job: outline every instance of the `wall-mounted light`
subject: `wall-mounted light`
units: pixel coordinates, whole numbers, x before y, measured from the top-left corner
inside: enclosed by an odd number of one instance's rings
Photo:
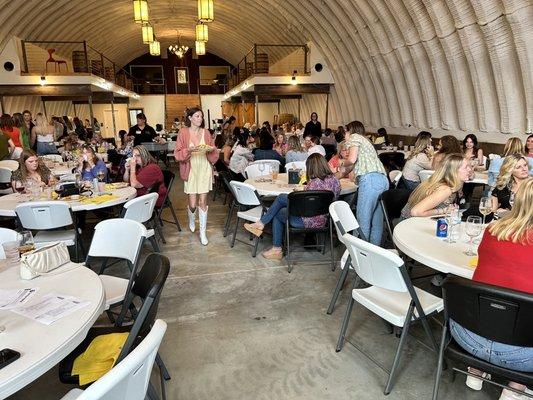
[[[41,76],[40,79],[40,85],[43,86],[46,84],[46,78],[45,76]]]
[[[214,19],[214,7],[213,0],[198,0],[198,20],[202,22],[212,22]]]
[[[196,41],[200,41],[207,42],[208,40],[208,26],[202,23],[200,23],[196,25]]]
[[[153,41],[153,42],[149,44],[150,54],[150,55],[155,56],[159,56],[160,54],[160,42],[156,40]]]
[[[196,50],[196,54],[200,56],[201,55],[205,55],[206,53],[206,51],[205,42],[201,41],[197,41],[195,42]]]
[[[291,85],[297,85],[297,81],[296,77],[297,71],[295,70],[294,69],[293,74],[291,78]]]
[[[144,24],[143,24],[141,29],[142,33],[142,40],[144,44],[149,44],[153,42],[154,38],[153,27],[148,23]]]
[[[147,0],[133,0],[134,18],[134,22],[137,23],[145,23],[149,21],[148,3]]]

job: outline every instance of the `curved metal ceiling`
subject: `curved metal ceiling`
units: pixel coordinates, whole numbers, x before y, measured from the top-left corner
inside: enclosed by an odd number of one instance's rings
[[[357,118],[372,126],[413,127],[482,132],[523,133],[532,131],[533,105],[533,0],[215,0],[215,21],[210,24],[209,51],[233,63],[237,62],[254,43],[300,43],[312,41],[324,57],[334,76],[336,84],[331,97],[331,121],[344,121]],[[148,50],[141,42],[139,25],[132,23],[132,0],[34,0],[20,1],[0,0],[0,48],[12,35],[31,40],[86,40],[120,64],[125,64]],[[193,44],[196,12],[196,0],[149,0],[151,18],[156,34],[163,44],[175,40],[177,28],[182,34],[182,42]]]

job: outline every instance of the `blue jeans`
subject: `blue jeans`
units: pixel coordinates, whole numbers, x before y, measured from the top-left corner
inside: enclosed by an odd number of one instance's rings
[[[273,247],[281,247],[285,226],[287,219],[287,194],[280,194],[275,200],[268,210],[261,218],[261,223],[265,225],[272,221],[273,241]],[[301,217],[290,216],[290,226],[297,228],[303,228],[304,226],[303,221]]]
[[[360,176],[358,186],[357,210],[356,215],[357,219],[362,231],[367,239],[373,244],[378,246],[381,244],[383,229],[383,212],[381,208],[378,204],[378,199],[381,193],[385,192],[389,187],[389,183],[387,177],[383,174],[376,172],[372,172]]]
[[[405,179],[404,180],[405,184],[407,188],[408,189],[412,191],[419,185],[420,185],[421,182],[413,181]]]
[[[59,154],[57,149],[54,143],[44,142],[37,142],[37,154],[40,155],[55,154]]]
[[[450,327],[451,335],[460,346],[465,350],[476,357],[496,365],[513,370],[525,372],[533,372],[533,348],[513,346],[492,341],[482,337],[466,329],[454,321],[450,319]]]

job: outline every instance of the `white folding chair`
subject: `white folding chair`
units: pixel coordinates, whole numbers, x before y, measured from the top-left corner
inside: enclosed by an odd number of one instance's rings
[[[19,167],[19,162],[14,160],[0,160],[0,167],[7,168],[13,171],[17,170]]]
[[[430,170],[421,170],[420,172],[419,170],[419,175],[421,182],[423,182],[429,179],[429,177],[436,171]]]
[[[401,355],[412,322],[420,321],[427,335],[434,350],[438,348],[428,323],[427,316],[443,311],[443,300],[421,289],[414,287],[408,275],[404,262],[398,255],[346,233],[343,237],[343,241],[347,248],[352,259],[357,261],[352,264],[358,276],[372,286],[364,288],[353,288],[351,298],[348,304],[341,328],[336,348],[337,353],[342,349],[346,332],[354,302],[357,302],[394,326],[402,328],[402,332],[384,394],[389,394],[393,386]]]
[[[236,181],[231,181],[230,186],[235,198],[237,210],[237,220],[235,225],[231,242],[231,247],[234,247],[238,225],[241,219],[251,222],[255,222],[259,221],[265,210],[263,206],[256,190],[252,185]],[[255,258],[260,237],[254,237],[252,256]],[[254,206],[253,208],[244,210],[243,207],[249,208],[247,207]]]
[[[19,236],[18,232],[15,231],[10,229],[4,228],[0,228],[0,259],[4,259],[6,258],[4,250],[2,244],[8,242],[15,241],[19,240]]]
[[[166,322],[158,318],[155,322],[147,336],[121,361],[103,376],[84,390],[76,388],[68,392],[61,400],[144,400],[147,393],[151,374],[155,359],[160,345],[167,328]]]
[[[42,201],[40,202],[28,202],[17,205],[15,209],[16,214],[23,228],[31,230],[39,230],[34,236],[34,243],[37,245],[44,245],[56,242],[62,242],[69,246],[75,246],[76,259],[78,259],[78,246],[83,251],[82,245],[72,212],[71,208],[67,202],[59,201]],[[70,226],[74,227],[71,229],[59,229]]]
[[[115,218],[102,221],[95,226],[95,230],[86,259],[86,265],[88,266],[90,258],[103,258],[104,260],[100,268],[99,273],[100,278],[104,287],[106,299],[106,310],[114,306],[121,304],[130,289],[137,270],[139,253],[144,239],[147,235],[147,231],[145,226],[139,222],[133,220],[120,218]],[[109,258],[126,260],[131,273],[129,279],[103,274]],[[117,245],[116,238],[120,238],[120,245]]]
[[[265,164],[281,166],[281,164],[279,160],[271,159],[267,159],[263,160],[251,161],[249,165],[260,164]]]
[[[278,160],[261,160],[252,162],[246,167],[245,172],[245,176],[249,179],[253,179],[258,177],[267,175],[271,174],[273,169],[277,167],[279,172],[281,164]]]
[[[0,166],[0,195],[10,194],[14,192],[11,186],[11,182],[12,170],[9,168]]]
[[[63,162],[63,159],[61,155],[55,154],[49,154],[41,156],[44,160],[45,159],[55,162]]]
[[[146,226],[148,222],[155,228],[147,228],[147,235],[146,239],[150,241],[155,251],[160,253],[160,249],[154,232],[160,228],[154,220],[154,211],[156,203],[158,199],[158,193],[148,193],[148,194],[132,199],[125,203],[123,207],[122,218],[133,220],[141,223]]]
[[[393,170],[389,172],[389,178],[393,187],[396,188],[397,188],[398,184],[399,183],[403,173],[399,170]]]
[[[285,170],[294,169],[300,169],[304,171],[306,170],[306,162],[304,161],[294,161],[285,164]]]

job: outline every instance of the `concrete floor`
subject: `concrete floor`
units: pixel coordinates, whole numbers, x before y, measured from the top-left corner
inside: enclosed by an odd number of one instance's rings
[[[159,305],[159,317],[168,322],[168,329],[160,351],[173,379],[166,383],[167,399],[193,400],[208,399],[369,399],[386,398],[382,394],[398,341],[394,335],[388,334],[382,321],[361,307],[355,307],[347,334],[347,341],[341,353],[335,353],[335,345],[349,294],[344,290],[333,316],[325,313],[340,270],[331,273],[329,266],[313,264],[320,257],[319,253],[309,252],[302,257],[307,260],[288,274],[285,263],[250,257],[250,247],[238,242],[232,250],[229,246],[229,240],[221,235],[227,208],[219,198],[210,204],[208,231],[210,243],[207,247],[201,246],[197,235],[184,230],[179,233],[171,224],[164,224],[168,244],[162,246],[162,251],[170,258],[172,267]],[[415,326],[412,330],[402,359],[401,372],[389,399],[429,399],[432,391],[436,358],[418,339],[425,340],[422,330]],[[59,383],[55,368],[9,399],[58,399],[71,388]],[[450,371],[445,371],[439,399],[498,399],[499,391],[486,385],[481,392],[470,391],[464,384],[464,378],[460,376],[452,383]],[[183,227],[186,221],[185,212],[186,200],[179,181],[173,191],[173,201]],[[241,227],[239,238],[249,241]],[[259,247],[264,249],[269,239],[268,235]],[[155,383],[158,379],[156,367],[152,377]],[[145,246],[143,257],[152,250]]]

